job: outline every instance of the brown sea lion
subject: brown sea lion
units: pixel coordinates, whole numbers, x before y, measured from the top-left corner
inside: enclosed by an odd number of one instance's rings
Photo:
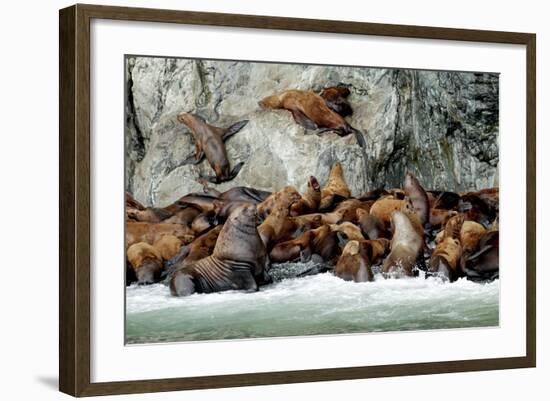
[[[307,185],[306,191],[302,194],[301,199],[293,204],[290,209],[290,216],[297,216],[317,211],[320,203],[321,197],[321,193],[320,184],[314,176],[310,176]]]
[[[404,191],[406,195],[410,200],[414,208],[418,214],[422,225],[426,225],[429,221],[430,213],[428,195],[415,176],[411,171],[407,171],[404,183]]]
[[[391,238],[391,233],[385,229],[384,225],[379,218],[363,209],[357,208],[356,213],[358,224],[365,238],[372,240],[375,240],[379,238]]]
[[[447,279],[452,282],[457,280],[461,275],[460,261],[462,250],[459,239],[449,237],[444,237],[435,247],[430,258],[430,265],[428,271],[428,275],[436,275],[441,278]]]
[[[345,242],[351,240],[356,240],[360,241],[365,239],[362,233],[360,228],[354,224],[350,222],[344,222],[339,224],[332,224],[329,226],[332,231],[336,232],[341,242]]]
[[[180,239],[172,235],[164,235],[153,243],[153,246],[158,252],[161,256],[163,260],[167,261],[177,254],[183,244]]]
[[[383,263],[382,271],[387,274],[397,277],[404,275],[409,276],[413,276],[413,271],[419,258],[423,252],[424,246],[423,229],[419,218],[415,212],[408,212],[402,209],[401,211],[395,211],[392,215],[392,224],[394,228],[394,232],[391,241],[391,249],[390,253]]]
[[[380,239],[358,241],[359,243],[372,265],[376,264],[382,261],[385,256],[386,256],[390,249],[390,240],[383,238],[379,238]]]
[[[361,282],[372,281],[374,280],[374,275],[372,271],[370,260],[366,256],[357,240],[352,240],[347,243],[342,252],[342,254],[339,258],[335,268],[334,274],[339,277],[347,281]]]
[[[379,199],[373,204],[370,210],[370,215],[377,219],[383,224],[384,230],[389,231],[393,212],[401,210],[406,201],[400,199],[396,199],[392,196],[388,196]]]
[[[190,193],[178,199],[175,203],[180,209],[184,207],[191,206],[201,210],[203,212],[208,212],[213,210],[216,206],[216,201],[219,201],[218,197],[213,195],[208,194],[196,193]]]
[[[342,166],[340,162],[335,162],[332,167],[327,181],[321,192],[320,210],[326,210],[331,208],[336,203],[342,200],[348,199],[351,195],[351,192],[346,182],[343,172]]]
[[[453,217],[458,215],[458,212],[453,210],[449,210],[433,208],[429,212],[429,222],[432,227],[444,226],[449,219]]]
[[[299,202],[302,198],[302,197],[296,188],[292,186],[284,186],[281,190],[274,192],[270,195],[263,201],[257,205],[258,215],[259,213],[260,218],[266,218],[277,205],[284,207],[289,207],[296,202]]]
[[[194,218],[191,224],[191,229],[195,235],[200,235],[206,232],[219,224],[218,218],[216,209],[211,211],[201,213]]]
[[[298,124],[308,129],[314,130],[319,128],[323,129],[320,133],[326,131],[333,131],[342,136],[354,133],[358,143],[363,149],[365,146],[365,141],[361,132],[348,124],[342,116],[330,108],[322,97],[310,91],[298,90],[288,90],[262,99],[259,104],[262,108],[283,109],[290,111]]]
[[[316,255],[320,256],[323,260],[323,261],[331,263],[341,254],[341,249],[338,243],[338,239],[336,233],[332,231],[328,225],[322,225],[316,229],[312,230],[314,234],[311,241],[311,245],[309,249],[311,252],[311,256]],[[304,258],[308,259],[307,252]]]
[[[272,245],[275,243],[286,240],[291,238],[296,229],[296,225],[293,219],[290,218],[289,213],[289,207],[281,204],[276,206],[262,223],[258,226],[257,230],[265,245],[268,250],[271,249]]]
[[[181,296],[189,295],[195,292],[208,293],[229,290],[238,290],[257,291],[259,286],[270,281],[269,272],[269,259],[264,245],[256,228],[259,221],[255,205],[250,204],[241,206],[232,213],[222,228],[217,240],[212,255],[199,260],[176,271],[170,278],[170,287],[172,295]]]
[[[185,226],[177,224],[168,224],[160,223],[156,224],[143,222],[127,222],[126,227],[126,247],[139,242],[145,242],[151,244],[151,245],[165,235],[173,235],[181,240],[185,244],[189,243],[194,239],[195,234],[192,230]]]
[[[174,214],[163,209],[157,208],[146,208],[142,210],[138,209],[127,209],[126,212],[128,220],[144,222],[155,223],[163,222]]]
[[[498,278],[499,270],[499,231],[487,231],[480,239],[478,250],[464,259],[463,266],[465,272],[469,279],[478,280],[484,280]]]
[[[158,251],[151,245],[145,242],[140,242],[132,244],[128,249],[126,253],[128,261],[133,269],[138,282],[138,284],[151,284],[159,280],[162,268],[162,257]]]
[[[270,260],[275,263],[292,262],[300,259],[305,262],[311,255],[313,253],[310,248],[315,232],[314,230],[308,230],[303,233],[294,239],[281,242],[275,245],[270,252]]]
[[[353,111],[350,105],[346,99],[350,94],[349,88],[342,86],[332,87],[326,88],[319,94],[325,101],[328,107],[332,110],[344,117],[352,115]]]
[[[296,224],[297,228],[303,227],[320,226],[316,223],[327,224],[337,224],[343,221],[343,218],[346,211],[344,210],[337,211],[328,213],[315,213],[292,217],[292,219]]]
[[[383,188],[379,188],[377,189],[371,190],[362,195],[358,198],[362,201],[375,201],[381,198],[386,196],[391,195],[389,191]]]
[[[186,125],[191,131],[195,144],[196,150],[195,154],[190,156],[181,163],[186,164],[191,163],[196,164],[200,163],[205,155],[216,176],[206,177],[200,177],[214,183],[219,183],[232,180],[238,174],[244,163],[242,162],[238,164],[231,170],[225,147],[224,141],[241,130],[248,122],[248,119],[236,123],[226,129],[215,127],[210,125],[201,117],[195,114],[183,112],[177,116],[178,121]]]
[[[357,220],[357,216],[356,212],[359,208],[368,212],[370,208],[374,202],[372,201],[362,201],[358,199],[348,199],[335,206],[334,210],[335,212],[339,212],[343,211],[344,213],[342,217],[342,221],[347,221],[349,222]]]
[[[428,199],[429,197],[430,208],[444,209],[449,210],[457,208],[460,200],[460,196],[458,193],[445,191],[427,191]]]
[[[172,216],[164,220],[163,223],[170,224],[181,224],[186,226],[190,226],[195,218],[201,213],[201,210],[193,206],[189,205],[179,209],[174,212]]]

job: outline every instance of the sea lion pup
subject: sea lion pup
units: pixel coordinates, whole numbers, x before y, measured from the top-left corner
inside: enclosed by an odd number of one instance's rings
[[[352,115],[353,111],[350,104],[347,102],[346,98],[350,95],[350,91],[347,87],[343,86],[324,88],[320,95],[325,101],[328,107],[332,110],[344,117]]]
[[[162,268],[162,257],[156,249],[151,245],[145,242],[139,242],[131,245],[127,250],[127,258],[133,269],[138,282],[138,284],[151,284],[159,280]]]
[[[361,282],[372,281],[375,279],[372,271],[370,262],[362,250],[362,248],[357,240],[352,240],[347,243],[342,252],[342,254],[339,258],[334,273],[335,275],[347,281]]]
[[[283,109],[287,110],[291,112],[295,121],[300,125],[307,129],[314,130],[321,128],[320,133],[327,131],[334,131],[340,136],[345,136],[354,132],[358,144],[363,148],[365,147],[365,141],[361,132],[349,125],[341,115],[329,108],[325,100],[320,96],[310,91],[298,90],[288,90],[277,94],[266,97],[258,103],[262,108]]]
[[[336,161],[332,166],[327,182],[321,191],[321,199],[319,207],[320,210],[326,210],[331,208],[336,203],[342,200],[348,199],[351,195],[351,192],[345,180],[341,163]]]
[[[269,267],[269,261],[265,247],[257,231],[258,215],[254,205],[242,205],[232,213],[220,232],[212,254],[177,270],[170,278],[170,289],[173,296],[186,296],[195,292],[208,293],[229,290],[238,290],[257,291],[259,286],[270,281],[268,273]]]
[[[238,164],[231,170],[225,147],[224,141],[241,130],[248,122],[248,119],[236,123],[225,129],[220,128],[209,125],[203,118],[195,114],[183,112],[177,116],[178,121],[186,125],[191,131],[195,143],[196,153],[190,156],[181,163],[186,164],[191,163],[196,164],[200,163],[205,155],[216,176],[200,177],[214,183],[219,183],[232,180],[238,174],[244,163],[242,162]]]
[[[302,197],[295,187],[291,186],[284,186],[281,190],[274,192],[270,195],[263,201],[257,205],[258,215],[259,213],[260,218],[265,219],[278,204],[284,207],[290,207],[294,203],[300,201]]]
[[[380,221],[385,231],[389,231],[391,225],[391,221],[393,212],[401,210],[401,209],[406,202],[406,200],[396,199],[392,196],[388,196],[379,199],[374,203],[370,209],[370,214],[379,221]]]
[[[462,254],[462,247],[460,241],[460,235],[464,219],[464,215],[456,215],[448,220],[443,231],[443,237],[438,242],[430,258],[430,265],[428,271],[427,277],[434,275],[450,281],[456,281],[462,274],[460,265],[460,261]]]
[[[356,213],[358,224],[364,237],[371,240],[375,240],[379,238],[391,238],[391,233],[385,229],[384,225],[379,218],[363,209],[357,208]]]
[[[280,204],[275,206],[275,207],[265,220],[258,226],[257,230],[263,242],[268,250],[271,249],[272,244],[289,239],[291,238],[296,229],[296,225],[293,219],[289,218],[289,207],[283,204]]]
[[[290,216],[297,216],[317,211],[321,198],[321,192],[320,185],[318,181],[314,176],[310,176],[307,184],[307,188],[304,194],[303,193],[300,200],[291,205],[290,212]]]
[[[350,222],[345,222],[338,224],[333,224],[329,225],[331,231],[336,232],[340,242],[345,242],[351,240],[363,240],[365,239],[362,233],[360,228],[354,224]]]
[[[151,245],[165,235],[172,235],[180,239],[185,244],[189,243],[195,238],[195,233],[189,228],[185,226],[177,224],[168,224],[160,223],[156,224],[143,222],[126,222],[126,247],[139,242],[145,242],[151,244]]]
[[[404,191],[406,195],[410,200],[419,217],[421,223],[424,225],[429,222],[429,210],[430,212],[428,196],[426,192],[414,175],[411,171],[407,171],[405,178],[404,185]]]
[[[153,242],[153,248],[155,248],[165,262],[175,256],[183,245],[182,241],[178,238],[172,235],[165,235]]]
[[[424,247],[423,228],[419,218],[415,212],[404,206],[402,210],[393,212],[392,217],[392,224],[394,228],[394,232],[391,240],[390,253],[384,261],[382,269],[383,273],[398,277],[404,275],[409,276],[413,276],[413,271],[418,259],[422,256]]]
[[[153,223],[160,223],[173,216],[173,213],[167,211],[163,209],[157,208],[151,208],[149,207],[142,210],[136,209],[127,209],[126,211],[128,220]]]
[[[163,219],[163,223],[170,224],[179,224],[187,226],[191,226],[193,221],[201,212],[201,210],[191,205],[184,205],[183,207],[174,212],[172,216],[164,220]]]
[[[132,194],[126,191],[125,194],[125,204],[126,208],[141,210],[145,210],[145,206],[135,199]]]

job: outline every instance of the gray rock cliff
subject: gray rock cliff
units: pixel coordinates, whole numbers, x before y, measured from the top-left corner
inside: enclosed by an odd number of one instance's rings
[[[197,180],[200,175],[213,175],[207,160],[196,166],[188,165],[177,167],[181,161],[195,150],[189,129],[177,121],[176,116],[183,111],[198,113],[212,125],[225,127],[244,119],[251,120],[242,130],[225,142],[231,165],[244,161],[243,168],[234,180],[214,186],[222,190],[241,184],[271,191],[290,184],[304,190],[308,175],[315,175],[323,184],[333,162],[338,160],[342,163],[346,179],[355,197],[375,187],[400,187],[406,167],[413,170],[427,189],[467,190],[492,186],[498,182],[498,130],[499,124],[498,101],[499,97],[498,74],[279,64],[136,57],[126,59],[126,116],[125,133],[126,155],[126,189],[140,201],[148,205],[163,206],[190,192],[202,190]],[[353,135],[340,137],[334,133],[325,133],[319,136],[297,125],[289,112],[282,110],[261,110],[257,102],[264,97],[286,89],[304,89],[318,91],[339,84],[347,85],[352,93],[348,99],[355,113],[347,121],[363,132],[367,145],[365,159]]]

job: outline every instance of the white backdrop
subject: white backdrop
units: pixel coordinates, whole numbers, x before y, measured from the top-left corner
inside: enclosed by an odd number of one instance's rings
[[[3,187],[0,202],[2,217],[1,265],[5,280],[0,296],[2,308],[0,337],[2,378],[0,393],[4,399],[60,399],[66,397],[57,392],[57,218],[57,60],[58,54],[57,9],[71,3],[55,0],[46,2],[14,2],[2,12],[2,58],[0,76],[3,144],[0,148],[0,163]],[[440,2],[381,2],[367,6],[352,0],[333,2],[302,2],[279,0],[270,4],[243,0],[223,1],[183,1],[118,1],[116,5],[149,6],[197,10],[410,24],[536,32],[538,36],[538,94],[539,204],[538,218],[539,256],[544,251],[543,225],[549,223],[543,200],[550,192],[541,187],[547,180],[542,173],[550,167],[542,152],[548,148],[548,139],[541,134],[548,131],[549,119],[542,113],[549,108],[548,61],[548,46],[550,30],[545,21],[546,10],[536,1],[513,2],[509,7],[503,2],[462,1],[456,9],[441,6]],[[542,382],[550,373],[548,348],[544,342],[549,322],[547,310],[550,298],[542,291],[549,275],[544,270],[544,261],[539,257],[538,292],[539,338],[538,369],[319,383],[147,395],[122,396],[117,398],[142,400],[175,399],[211,400],[218,399],[251,400],[260,398],[264,400],[304,397],[327,400],[344,395],[351,399],[370,397],[439,399],[443,394],[446,400],[480,399],[485,397],[511,399],[523,398],[544,399]],[[307,3],[315,4],[316,9],[307,9]]]

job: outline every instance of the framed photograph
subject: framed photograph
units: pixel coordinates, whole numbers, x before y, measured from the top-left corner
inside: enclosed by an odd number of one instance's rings
[[[60,391],[76,396],[134,393],[534,367],[536,362],[535,179],[535,34],[86,5],[75,5],[60,11]]]

